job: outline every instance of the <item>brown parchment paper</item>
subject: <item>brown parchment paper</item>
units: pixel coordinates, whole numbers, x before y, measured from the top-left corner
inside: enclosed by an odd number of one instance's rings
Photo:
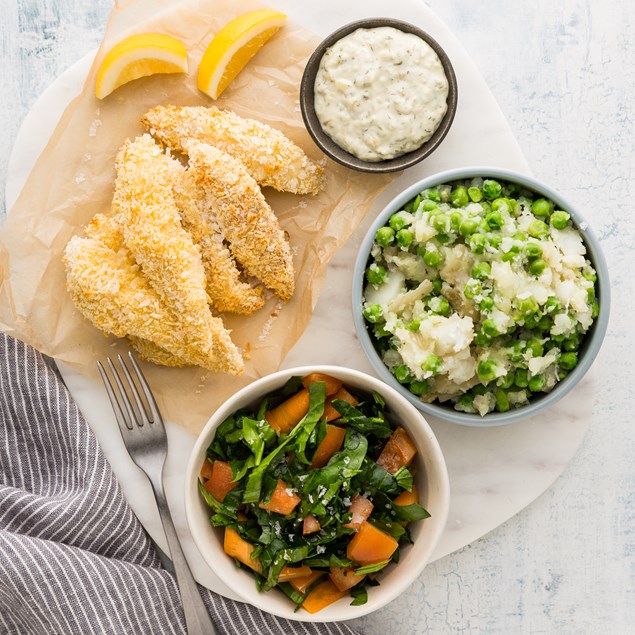
[[[314,145],[304,127],[299,108],[299,87],[304,65],[320,38],[290,21],[261,50],[215,103],[196,89],[196,74],[202,53],[216,31],[235,16],[264,6],[254,1],[210,0],[133,0],[118,3],[109,19],[105,36],[80,96],[67,107],[45,150],[38,159],[0,235],[0,261],[2,284],[0,291],[0,328],[90,377],[97,377],[95,360],[127,350],[125,343],[103,335],[75,309],[65,290],[65,273],[61,258],[66,243],[98,212],[108,212],[113,194],[115,154],[125,139],[143,133],[139,120],[145,111],[156,104],[197,105],[215,104],[275,126],[301,146],[311,158],[326,164],[326,189],[317,196],[299,196],[264,190],[266,197],[290,237],[296,270],[296,292],[286,306],[271,297],[262,309],[250,317],[222,316],[235,341],[246,353],[246,372],[240,379],[196,368],[170,369],[147,364],[143,367],[165,417],[198,432],[217,406],[239,388],[276,369],[309,323],[330,257],[347,240],[391,177],[355,173],[325,159]],[[94,97],[94,76],[105,51],[128,34],[151,31],[167,33],[184,41],[188,51],[189,75],[162,75],[141,79],[118,89],[102,102]]]

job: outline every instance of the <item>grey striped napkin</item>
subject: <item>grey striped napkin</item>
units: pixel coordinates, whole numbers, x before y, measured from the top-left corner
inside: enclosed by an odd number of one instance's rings
[[[0,634],[5,635],[80,635],[179,634],[185,632],[175,578],[161,566],[151,542],[124,499],[106,459],[68,391],[44,358],[30,347],[6,335],[0,333]],[[203,598],[221,634],[354,634],[346,625],[304,624],[276,618],[250,606],[228,600],[205,590]]]

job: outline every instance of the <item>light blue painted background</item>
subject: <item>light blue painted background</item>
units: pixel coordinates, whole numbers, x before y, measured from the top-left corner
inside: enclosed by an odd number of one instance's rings
[[[601,378],[591,428],[579,452],[552,488],[521,513],[480,540],[430,566],[408,593],[390,606],[353,624],[369,635],[395,633],[618,635],[635,632],[635,338],[632,333],[635,311],[632,276],[635,272],[635,151],[635,10],[632,0],[428,0],[430,5],[464,43],[500,104],[534,172],[585,210],[602,242],[612,275],[613,311],[605,346],[596,364]],[[0,10],[0,149],[0,183],[5,181],[9,152],[21,122],[34,100],[53,78],[99,43],[111,0],[2,0]]]

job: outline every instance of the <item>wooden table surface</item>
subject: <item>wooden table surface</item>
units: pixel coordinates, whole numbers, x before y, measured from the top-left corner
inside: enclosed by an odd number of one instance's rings
[[[517,516],[473,544],[430,565],[409,592],[385,608],[352,624],[369,635],[431,633],[618,635],[635,632],[635,396],[635,339],[630,329],[635,311],[632,276],[635,269],[635,188],[631,170],[635,162],[635,13],[632,0],[534,0],[427,0],[430,5],[462,41],[488,83],[507,118],[537,178],[543,179],[580,207],[599,236],[609,264],[612,287],[612,315],[604,347],[595,364],[600,377],[591,428],[575,458],[551,488]],[[3,89],[0,93],[0,181],[4,182],[9,154],[19,126],[34,100],[55,77],[99,43],[111,0],[3,0],[0,13],[1,73]],[[2,200],[0,218],[7,214]]]

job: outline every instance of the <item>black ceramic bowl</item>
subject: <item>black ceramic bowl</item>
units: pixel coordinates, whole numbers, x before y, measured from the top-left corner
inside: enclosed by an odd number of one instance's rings
[[[364,172],[383,173],[398,171],[409,167],[424,159],[436,149],[449,131],[456,112],[458,95],[456,76],[449,58],[439,44],[428,34],[413,24],[389,18],[370,18],[347,24],[334,32],[321,42],[308,61],[302,79],[300,91],[300,105],[305,125],[312,138],[325,154],[337,162],[347,167]],[[360,28],[373,28],[386,26],[395,28],[407,33],[411,33],[421,38],[434,50],[440,60],[449,84],[446,113],[431,138],[415,150],[394,158],[377,162],[366,161],[351,154],[340,147],[324,132],[315,111],[314,102],[314,85],[320,62],[326,50],[342,38]]]

